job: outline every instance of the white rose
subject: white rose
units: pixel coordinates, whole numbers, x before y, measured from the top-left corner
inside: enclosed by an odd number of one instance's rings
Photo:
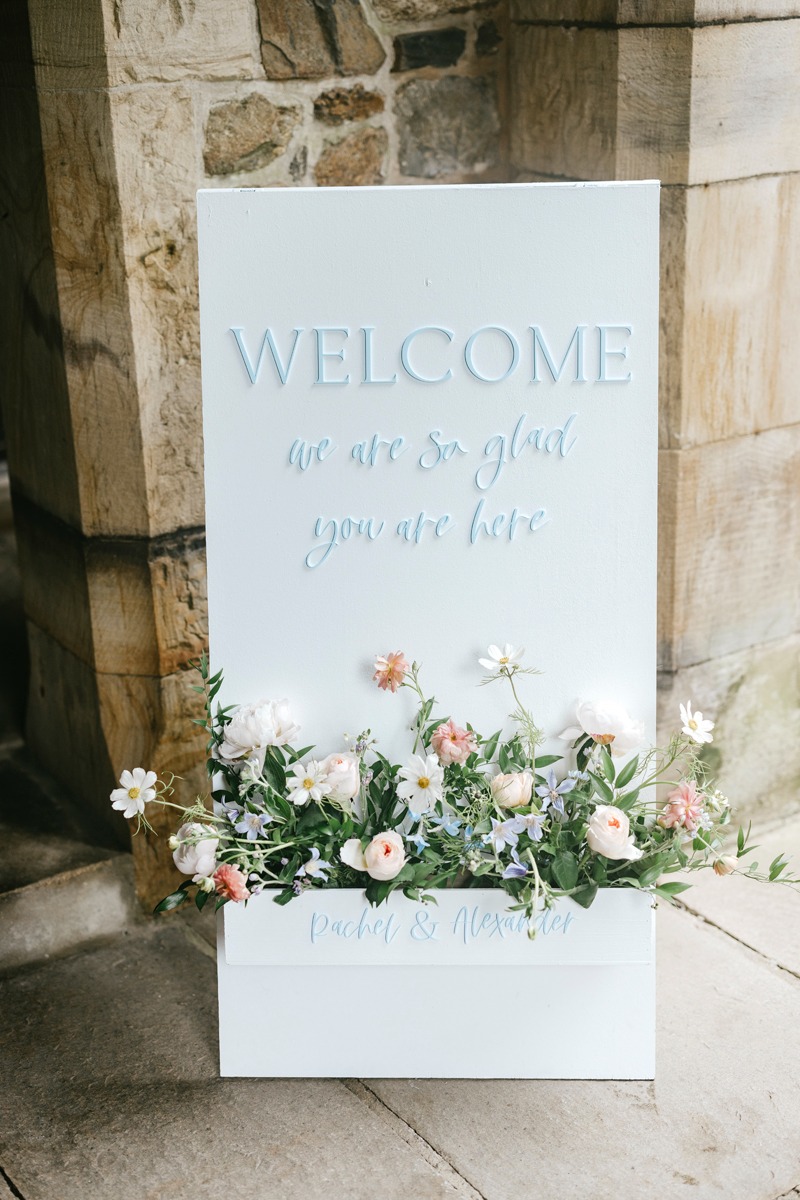
[[[196,883],[200,878],[212,876],[216,868],[216,856],[218,841],[215,831],[212,827],[199,823],[188,823],[181,826],[176,836],[180,843],[174,851],[173,858],[176,867],[181,873],[193,876]]]
[[[504,774],[500,773],[492,779],[490,785],[493,798],[502,807],[511,808],[529,805],[531,801],[533,780],[529,771]]]
[[[254,704],[242,706],[235,709],[223,732],[223,740],[219,748],[220,758],[233,762],[247,758],[255,760],[259,773],[262,769],[267,746],[283,745],[292,740],[299,732],[299,727],[294,724],[286,700],[276,701],[263,700]]]
[[[566,728],[560,736],[563,740],[574,741],[577,737],[587,734],[597,742],[608,745],[612,755],[619,756],[626,754],[640,746],[644,740],[644,726],[642,722],[634,720],[623,707],[614,701],[604,700],[602,701],[583,701],[578,703],[576,710],[578,725]]]
[[[635,844],[633,836],[630,832],[628,816],[620,809],[614,806],[598,806],[589,820],[586,839],[591,851],[613,860],[635,860],[641,858],[643,853]]]
[[[398,833],[391,831],[378,834],[371,841],[364,852],[364,856],[367,872],[372,878],[383,881],[393,879],[399,874],[406,862],[403,839]]]
[[[360,787],[360,776],[358,759],[354,756],[349,754],[332,754],[323,760],[321,766],[326,775],[326,780],[331,789],[330,794],[333,798],[344,800],[352,800],[357,794]]]
[[[360,839],[356,838],[352,838],[345,842],[340,851],[340,858],[343,863],[358,871],[367,871],[367,864],[364,853],[362,850]]]

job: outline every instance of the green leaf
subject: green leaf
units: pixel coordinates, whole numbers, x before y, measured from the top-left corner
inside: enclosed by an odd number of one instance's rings
[[[573,892],[571,898],[583,908],[588,909],[595,899],[598,889],[597,883],[588,883]]]
[[[687,883],[675,882],[669,882],[658,885],[654,890],[655,894],[663,898],[669,898],[677,895],[689,889],[691,885]]]
[[[609,783],[613,784],[616,777],[616,773],[612,758],[607,746],[601,746],[600,763],[602,771]]]
[[[574,854],[566,850],[562,850],[555,857],[552,864],[552,872],[560,888],[566,891],[575,887],[578,877],[578,863]]]
[[[543,755],[535,758],[534,764],[535,768],[543,769],[560,761],[562,756],[556,755]]]
[[[498,757],[498,763],[500,767],[500,771],[504,773],[508,772],[511,764],[507,747],[505,744],[500,746]]]
[[[607,804],[613,804],[613,794],[612,790],[606,782],[593,772],[589,772],[590,776],[594,783],[595,788]]]
[[[620,772],[616,780],[616,784],[617,788],[623,788],[634,778],[639,766],[639,756],[637,755],[627,763]]]
[[[502,730],[499,730],[484,742],[481,747],[484,757],[487,762],[491,760],[495,754],[496,750]]]
[[[640,793],[640,789],[637,789],[618,798],[614,801],[615,805],[623,811],[629,811],[632,807],[638,798]]]
[[[201,911],[209,899],[210,897],[210,893],[200,890],[198,890],[195,895],[195,902],[197,909]]]
[[[155,907],[153,911],[154,914],[162,913],[171,911],[177,908],[185,902],[188,898],[187,892],[183,888],[171,894],[160,901]]]

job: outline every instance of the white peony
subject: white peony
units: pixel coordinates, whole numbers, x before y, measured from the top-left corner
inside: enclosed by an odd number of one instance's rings
[[[360,775],[358,758],[351,754],[331,754],[321,762],[321,766],[327,777],[327,781],[330,786],[330,794],[332,798],[342,800],[351,800],[357,795],[360,788]]]
[[[492,795],[497,804],[505,808],[512,808],[530,805],[532,794],[532,775],[528,770],[523,772],[501,773],[492,778],[490,784]]]
[[[223,740],[219,748],[220,758],[231,763],[244,759],[255,760],[259,773],[263,767],[267,746],[280,746],[292,741],[299,732],[299,727],[294,723],[286,700],[275,701],[263,700],[257,703],[241,706],[234,710],[223,732]]]
[[[628,816],[620,809],[614,806],[597,806],[589,821],[586,838],[587,843],[591,851],[613,860],[637,860],[643,856],[643,852],[635,844],[633,836],[630,832]]]
[[[627,754],[641,745],[645,735],[643,722],[634,720],[622,706],[613,700],[579,702],[576,709],[578,724],[567,728],[560,735],[561,739],[573,742],[576,738],[587,734],[598,743],[608,745],[612,755],[619,756]]]
[[[194,882],[212,876],[216,868],[216,854],[218,846],[218,838],[214,829],[201,823],[185,823],[178,831],[176,837],[179,843],[173,854],[173,860],[178,870],[183,874],[193,876]]]

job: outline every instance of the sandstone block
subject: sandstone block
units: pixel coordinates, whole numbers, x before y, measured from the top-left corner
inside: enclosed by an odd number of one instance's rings
[[[252,171],[266,165],[284,153],[292,133],[300,118],[299,110],[294,107],[273,105],[266,97],[255,92],[240,99],[231,100],[211,108],[206,125],[203,157],[206,173],[213,176]]]
[[[495,160],[500,127],[494,81],[487,77],[472,78],[448,76],[437,80],[414,79],[398,88],[394,109],[398,119],[400,143],[399,161],[401,173],[406,176],[429,178],[460,173],[478,173]]]
[[[661,445],[678,448],[762,431],[800,421],[796,384],[800,374],[800,340],[796,335],[797,314],[800,310],[800,176],[794,174],[720,183],[701,188],[669,189],[662,192],[662,236]]]
[[[288,6],[281,0],[257,0],[262,43],[262,60],[268,79],[306,78],[315,79],[336,75],[374,74],[384,62],[385,52],[378,38],[367,22],[359,0],[339,0],[335,3],[317,3],[313,0],[295,0]]]
[[[388,145],[388,137],[385,129],[366,127],[345,137],[342,141],[329,146],[324,150],[315,167],[315,176],[318,186],[328,186],[375,185],[383,182],[383,163]]]
[[[314,118],[324,123],[335,126],[350,121],[363,120],[383,111],[385,104],[384,98],[379,92],[366,90],[360,83],[351,88],[337,87],[320,93],[314,101]]]
[[[456,65],[464,52],[466,41],[466,30],[456,27],[400,34],[394,40],[395,61],[392,68],[392,72],[403,72],[428,66],[441,68]]]
[[[398,23],[427,21],[449,13],[461,11],[473,5],[462,0],[371,0],[372,7],[380,19],[390,24]]]
[[[676,670],[792,635],[800,628],[800,592],[796,549],[800,542],[800,507],[797,503],[797,482],[800,477],[800,423],[789,427],[678,451],[661,450],[659,476],[660,500],[659,659],[663,669]]]
[[[704,748],[703,756],[719,779],[720,788],[732,799],[740,821],[755,817],[763,820],[796,810],[800,789],[800,638],[796,635],[660,675],[658,701],[660,736],[667,736],[676,726],[680,704],[689,701],[716,723],[713,743]]]
[[[495,21],[490,20],[480,24],[477,28],[476,33],[475,52],[478,57],[486,57],[496,54],[503,42],[503,38]]]

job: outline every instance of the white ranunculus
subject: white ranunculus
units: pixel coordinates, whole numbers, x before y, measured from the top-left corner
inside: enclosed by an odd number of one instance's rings
[[[212,876],[216,868],[216,854],[218,846],[218,838],[214,829],[201,823],[186,823],[180,827],[176,836],[179,843],[173,854],[173,860],[178,870],[185,875],[191,875],[196,883],[199,879]]]
[[[245,759],[255,759],[259,772],[262,768],[266,750],[271,745],[280,746],[292,741],[299,732],[299,726],[294,724],[286,700],[275,701],[263,700],[253,704],[241,706],[235,709],[224,729],[223,740],[219,748],[219,756],[230,763]]]
[[[564,740],[573,741],[580,736],[587,734],[600,744],[608,745],[612,755],[619,756],[627,754],[640,746],[644,740],[644,725],[630,716],[623,706],[612,700],[582,701],[578,703],[576,710],[578,724],[565,729],[560,736]]]
[[[321,765],[331,789],[330,794],[332,798],[342,800],[352,800],[358,793],[360,786],[359,760],[352,754],[331,754],[322,761]]]
[[[635,860],[641,858],[644,852],[635,845],[634,837],[630,832],[628,816],[618,807],[605,805],[597,807],[589,820],[586,837],[587,843],[591,851],[613,860]]]
[[[498,805],[504,808],[513,808],[529,805],[531,802],[533,778],[529,771],[506,773],[500,773],[492,779],[490,784],[492,795]]]
[[[402,837],[394,831],[377,834],[367,846],[364,852],[367,873],[373,878],[382,881],[390,880],[396,877],[402,869],[406,861],[405,849]]]
[[[358,871],[367,871],[367,864],[364,853],[362,849],[360,839],[356,838],[351,838],[343,844],[339,856],[342,862],[354,869]]]

